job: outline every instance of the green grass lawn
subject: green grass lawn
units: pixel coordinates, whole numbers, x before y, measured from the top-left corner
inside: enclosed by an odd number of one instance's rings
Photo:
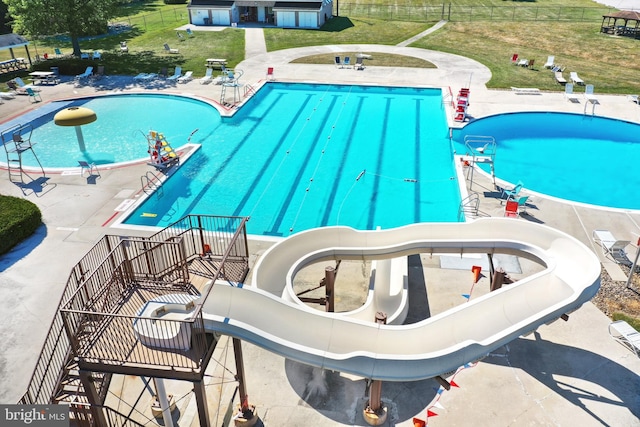
[[[441,29],[414,43],[414,47],[443,51],[472,58],[491,68],[492,78],[488,85],[493,88],[528,87],[559,91],[563,88],[555,82],[551,72],[542,67],[548,55],[555,55],[556,62],[566,67],[566,78],[569,71],[577,71],[584,80],[595,85],[597,93],[640,93],[640,40],[610,36],[599,33],[602,13],[609,11],[590,0],[541,0],[530,2],[495,0],[456,0],[451,3],[451,20]],[[62,74],[73,75],[81,73],[87,65],[103,65],[107,74],[135,75],[140,72],[159,72],[163,67],[171,71],[176,66],[193,71],[196,78],[204,75],[206,57],[227,58],[229,68],[244,60],[244,30],[228,28],[218,32],[195,32],[195,37],[180,39],[176,36],[176,28],[187,23],[186,6],[165,5],[161,0],[138,1],[123,10],[123,17],[113,20],[132,28],[122,34],[80,41],[83,51],[101,50],[104,56],[100,62],[82,61],[75,58],[54,59],[36,64],[35,70],[47,70],[52,66],[59,66]],[[449,16],[448,2],[444,10],[441,2],[424,1],[420,2],[401,0],[394,2],[397,11],[406,10],[411,6],[413,20],[387,20],[365,16],[389,9],[388,0],[344,0],[340,3],[341,11],[358,9],[360,15],[335,17],[319,30],[305,30],[265,28],[265,37],[268,51],[308,46],[344,44],[372,44],[395,45],[432,26],[444,12]],[[71,53],[71,42],[58,38],[47,38],[34,41],[30,49],[32,53],[51,53],[56,46],[66,54]],[[433,65],[413,58],[396,56],[386,63],[380,58],[376,58],[376,66],[428,67]],[[537,63],[532,70],[511,65],[509,59],[514,52]],[[301,63],[333,63],[332,54],[296,59]],[[123,40],[128,41],[129,53],[121,55],[118,43]],[[178,54],[169,54],[162,49],[165,43],[180,50]],[[0,60],[9,57],[9,51],[0,51]],[[14,75],[2,75],[0,81],[6,81]],[[415,10],[430,11],[419,16]],[[391,15],[399,18],[400,12]]]

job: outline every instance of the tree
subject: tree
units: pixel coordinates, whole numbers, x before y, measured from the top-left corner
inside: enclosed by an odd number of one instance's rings
[[[81,35],[104,33],[107,29],[108,20],[117,16],[121,5],[130,3],[131,0],[2,0],[7,4],[10,15],[13,19],[12,26],[14,32],[38,35],[68,34],[71,40],[73,48],[73,54],[77,56],[81,54],[79,39]]]

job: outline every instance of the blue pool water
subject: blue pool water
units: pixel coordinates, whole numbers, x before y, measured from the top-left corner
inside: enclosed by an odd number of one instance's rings
[[[176,147],[184,144],[193,130],[204,125],[212,127],[220,123],[220,115],[211,105],[191,98],[154,94],[128,94],[54,102],[42,107],[46,109],[45,115],[41,109],[33,111],[30,116],[22,116],[8,123],[3,124],[2,128],[7,129],[13,125],[30,123],[33,127],[31,141],[36,143],[34,149],[41,163],[47,168],[60,168],[77,167],[80,159],[99,165],[143,159],[148,159],[147,143],[144,135],[151,129],[162,129],[169,142]],[[94,122],[81,127],[85,142],[86,151],[80,151],[74,127],[64,127],[56,125],[53,120],[56,112],[72,106],[81,106],[95,111],[98,119]],[[22,163],[27,167],[38,167],[37,162],[30,152],[26,152]]]
[[[234,117],[210,126],[199,125],[202,148],[164,184],[164,191],[152,196],[126,220],[127,224],[165,226],[190,213],[249,216],[248,232],[252,234],[283,236],[314,227],[330,225],[347,225],[360,229],[388,228],[423,221],[457,221],[460,199],[440,89],[427,89],[274,83],[265,85]]]
[[[640,157],[640,125],[619,120],[576,114],[533,112],[497,115],[472,122],[454,134],[455,148],[458,153],[464,154],[465,148],[463,143],[465,135],[489,135],[495,137],[497,144],[495,163],[495,176],[512,183],[521,181],[526,189],[571,201],[616,208],[640,209],[640,198],[635,197],[635,189],[640,188],[640,175],[637,170]]]

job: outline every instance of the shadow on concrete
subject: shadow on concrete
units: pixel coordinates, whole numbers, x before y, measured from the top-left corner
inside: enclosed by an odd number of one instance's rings
[[[628,408],[631,413],[640,419],[640,402],[637,397],[640,392],[640,384],[635,373],[605,357],[589,351],[544,340],[539,333],[534,332],[535,340],[527,339],[516,339],[509,344],[506,357],[486,357],[482,363],[491,363],[521,369],[562,397],[592,417],[598,425],[609,425],[591,409],[598,406],[584,404],[591,401]],[[587,390],[575,384],[568,383],[555,378],[574,378],[581,383],[589,382],[595,385]],[[616,397],[615,399],[604,396],[597,389],[604,389]]]
[[[300,399],[298,405],[302,407],[309,407],[337,423],[358,426],[368,426],[362,414],[364,407],[362,403],[367,400],[365,379],[342,374],[336,371],[330,371],[313,367],[286,359],[285,364],[285,371],[290,384]],[[382,386],[382,403],[388,407],[389,418],[384,425],[392,426],[397,423],[412,419],[416,414],[421,412],[435,396],[439,387],[435,380],[428,379],[414,382],[384,382]]]
[[[27,256],[35,248],[43,242],[47,235],[47,229],[44,224],[37,228],[33,235],[32,235],[11,249],[10,252],[0,256],[0,272],[4,272],[6,270],[18,261]]]

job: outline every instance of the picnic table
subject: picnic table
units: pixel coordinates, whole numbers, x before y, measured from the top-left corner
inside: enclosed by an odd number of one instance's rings
[[[60,82],[59,78],[55,74],[53,71],[36,71],[28,74],[32,77],[33,84],[38,84],[38,83],[42,84],[56,84]]]
[[[206,67],[210,68],[214,68],[218,67],[222,69],[227,64],[227,60],[222,58],[208,58],[206,61]]]
[[[24,58],[15,58],[3,61],[0,61],[0,72],[7,72],[18,71],[26,68],[26,64]]]

